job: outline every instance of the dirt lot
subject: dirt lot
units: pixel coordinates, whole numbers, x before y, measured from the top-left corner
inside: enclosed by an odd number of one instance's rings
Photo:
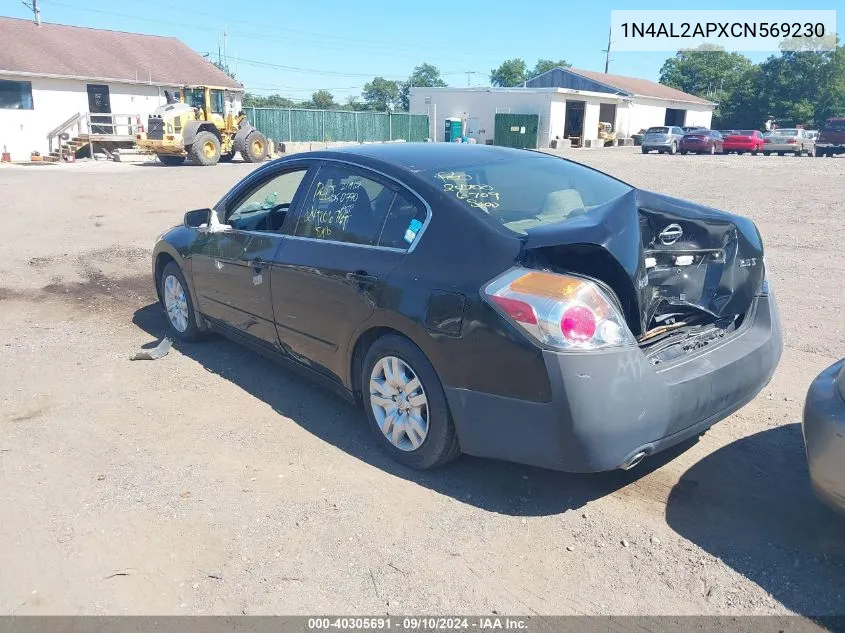
[[[0,168],[0,209],[5,237],[0,270],[0,614],[480,613],[549,614],[828,614],[845,612],[845,522],[815,501],[809,490],[799,423],[805,390],[815,374],[845,353],[845,257],[845,159],[645,155],[626,149],[573,151],[570,155],[638,185],[748,215],[757,222],[766,242],[768,268],[780,303],[787,347],[775,379],[756,400],[697,441],[628,473],[576,476],[467,457],[442,470],[421,474],[396,465],[377,450],[361,413],[339,399],[220,338],[194,345],[179,344],[159,362],[129,362],[129,355],[163,335],[164,323],[150,280],[150,249],[159,232],[180,221],[184,210],[208,205],[252,168],[242,163],[204,168],[101,164]]]

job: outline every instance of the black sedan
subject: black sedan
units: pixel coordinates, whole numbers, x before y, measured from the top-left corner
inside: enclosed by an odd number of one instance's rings
[[[632,467],[649,455],[697,435],[748,402],[769,381],[781,355],[781,336],[775,301],[766,283],[761,238],[754,224],[745,218],[634,188],[614,178],[571,161],[537,152],[464,144],[386,144],[294,155],[263,165],[237,184],[214,208],[187,212],[184,223],[161,236],[154,250],[154,279],[174,336],[191,340],[213,330],[267,353],[361,404],[380,444],[397,460],[418,468],[434,467],[464,453],[571,471],[587,472]]]

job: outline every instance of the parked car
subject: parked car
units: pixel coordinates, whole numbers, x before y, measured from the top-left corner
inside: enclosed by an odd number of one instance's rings
[[[665,153],[674,154],[677,152],[683,133],[680,127],[674,126],[655,126],[647,129],[641,143],[642,153],[648,153],[655,150],[659,153]]]
[[[764,137],[762,133],[756,130],[740,130],[731,132],[726,136],[723,135],[723,148],[725,153],[735,152],[742,154],[749,152],[754,155],[763,150],[764,144]]]
[[[714,130],[699,129],[685,134],[680,141],[680,152],[683,156],[689,152],[700,154],[708,153],[709,154],[723,153],[723,139],[721,135],[718,131]]]
[[[792,153],[796,156],[800,156],[803,154],[812,155],[814,148],[814,141],[808,137],[803,129],[789,128],[784,128],[772,131],[769,137],[764,139],[764,144],[763,153],[767,156],[775,152],[781,157],[786,153]]]
[[[805,130],[805,134],[806,134],[808,138],[812,139],[814,141],[818,138],[819,132],[818,130]]]
[[[378,443],[396,460],[417,468],[434,467],[464,453],[583,473],[634,466],[647,456],[701,433],[750,401],[770,379],[781,355],[781,334],[774,297],[767,287],[760,234],[752,221],[693,203],[637,189],[596,170],[555,156],[500,147],[438,143],[367,145],[293,155],[270,162],[245,177],[211,209],[194,210],[158,240],[153,253],[153,278],[173,336],[191,341],[210,329],[253,347],[320,381],[362,406]]]
[[[824,156],[831,157],[837,154],[845,153],[845,117],[833,117],[826,120],[825,124],[820,131],[814,147],[816,156]]]
[[[820,374],[812,383],[805,401],[803,420],[803,429],[811,482],[818,497],[835,509],[845,513],[845,360],[840,360]]]

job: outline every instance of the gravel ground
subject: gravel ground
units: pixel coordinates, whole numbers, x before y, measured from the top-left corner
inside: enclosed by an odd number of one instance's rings
[[[804,391],[817,372],[845,354],[844,230],[845,160],[738,156],[660,156],[624,149],[573,151],[568,155],[635,184],[747,215],[756,221],[765,239],[770,275],[781,306],[786,348],[774,380],[756,400],[694,442],[625,472],[578,476],[466,457],[445,469],[421,474],[392,463],[376,449],[361,413],[343,401],[223,339],[176,345],[165,359],[131,363],[128,356],[164,334],[163,314],[154,303],[149,256],[155,237],[188,209],[209,205],[253,167],[237,163],[208,168],[97,164],[0,168],[0,203],[7,244],[0,262],[0,614],[304,614],[315,613],[712,614],[845,613],[845,522],[811,497],[799,425]]]

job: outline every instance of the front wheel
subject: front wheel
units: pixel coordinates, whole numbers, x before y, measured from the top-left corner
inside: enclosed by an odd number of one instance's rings
[[[206,166],[215,165],[219,160],[221,151],[220,142],[216,135],[208,131],[204,131],[197,133],[188,151],[188,155],[191,161],[197,165]]]
[[[361,373],[361,391],[363,404],[367,418],[379,444],[396,461],[417,469],[427,469],[441,465],[457,457],[460,453],[456,432],[441,383],[433,367],[421,350],[407,339],[393,334],[377,339],[367,352]]]
[[[177,338],[188,341],[192,341],[200,338],[201,333],[196,321],[196,316],[186,281],[180,267],[173,261],[167,264],[162,272],[159,282],[159,295],[165,311],[170,332]]]
[[[672,143],[670,147],[669,153],[674,156],[677,152],[678,148],[676,143]]]

